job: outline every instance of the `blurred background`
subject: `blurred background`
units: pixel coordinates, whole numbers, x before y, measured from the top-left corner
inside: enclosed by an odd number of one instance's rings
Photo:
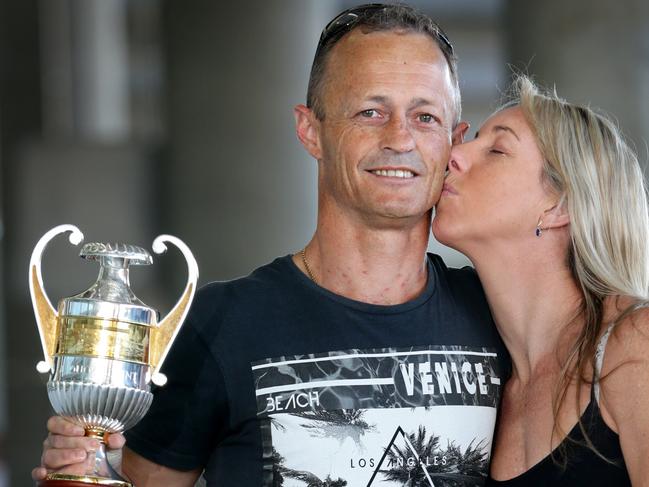
[[[304,101],[310,64],[321,29],[339,10],[364,2],[341,0],[190,0],[0,0],[0,269],[0,487],[30,485],[30,469],[38,463],[49,410],[44,378],[34,368],[42,353],[29,299],[27,272],[30,253],[40,236],[56,224],[75,223],[86,234],[86,241],[121,241],[149,247],[156,234],[170,233],[181,237],[193,250],[199,263],[202,283],[240,276],[278,256],[300,250],[314,231],[316,204],[316,165],[303,150],[294,136],[292,106]],[[476,128],[496,105],[514,68],[528,72],[570,100],[588,103],[615,115],[646,166],[649,135],[649,3],[644,0],[543,0],[414,0],[410,2],[440,21],[458,51],[465,118]],[[45,286],[53,303],[88,288],[97,275],[96,265],[78,260],[78,250],[61,237],[48,247],[43,264]],[[135,269],[131,282],[139,297],[165,314],[184,285],[185,270],[181,255],[172,249],[151,267]],[[431,248],[444,254],[450,265],[465,265],[466,259],[433,243]]]

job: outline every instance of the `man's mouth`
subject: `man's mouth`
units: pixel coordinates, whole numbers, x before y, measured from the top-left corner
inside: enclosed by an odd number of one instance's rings
[[[387,177],[392,177],[406,179],[412,178],[417,175],[411,171],[407,170],[398,169],[392,170],[394,169],[378,169],[376,170],[370,170],[371,173],[378,176]]]

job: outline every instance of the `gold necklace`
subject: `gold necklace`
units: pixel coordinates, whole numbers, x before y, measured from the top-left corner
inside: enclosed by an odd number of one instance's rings
[[[300,252],[301,258],[305,268],[309,277],[313,282],[317,284],[317,281],[312,272],[306,256],[306,248],[303,248]]]

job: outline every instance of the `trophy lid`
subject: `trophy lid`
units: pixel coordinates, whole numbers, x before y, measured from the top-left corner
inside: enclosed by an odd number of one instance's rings
[[[97,242],[84,244],[80,252],[80,257],[99,262],[100,270],[97,281],[87,290],[75,296],[62,299],[59,304],[59,315],[64,316],[76,316],[115,320],[151,326],[155,326],[157,322],[157,311],[145,304],[137,298],[130,287],[129,274],[129,265],[147,265],[152,263],[152,256],[146,249],[132,245],[117,243],[102,243]]]
[[[153,263],[151,254],[145,249],[141,247],[133,245],[118,243],[106,243],[94,242],[83,245],[80,251],[80,257],[90,260],[100,260],[106,257],[111,257],[125,260],[127,265],[148,265]]]

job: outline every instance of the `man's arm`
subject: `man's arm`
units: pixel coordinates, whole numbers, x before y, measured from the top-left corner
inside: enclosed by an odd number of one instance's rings
[[[127,447],[123,449],[122,467],[122,471],[125,476],[138,487],[159,487],[165,485],[177,487],[193,487],[200,476],[202,470],[181,471],[162,466],[148,460],[134,452]]]

